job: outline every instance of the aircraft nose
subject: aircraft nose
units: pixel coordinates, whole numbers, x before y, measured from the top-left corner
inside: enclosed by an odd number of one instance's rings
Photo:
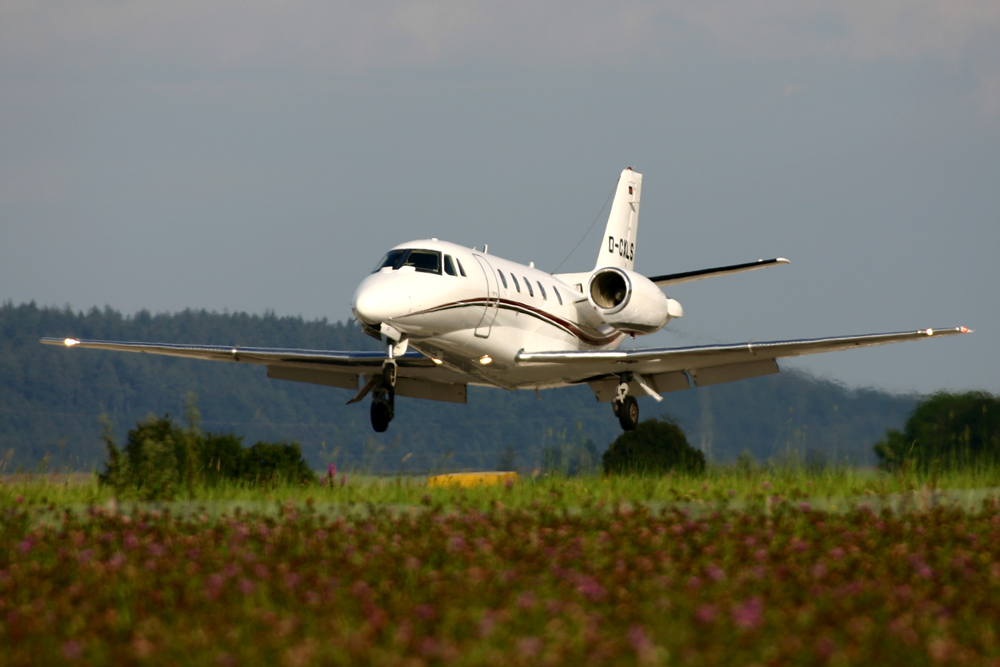
[[[398,308],[400,299],[398,292],[385,277],[376,274],[363,281],[356,290],[352,303],[352,309],[357,319],[365,324],[374,325],[391,322],[393,318],[405,313],[400,313]]]

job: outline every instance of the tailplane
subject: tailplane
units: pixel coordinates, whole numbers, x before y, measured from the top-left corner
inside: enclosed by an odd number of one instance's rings
[[[612,266],[632,270],[634,265],[637,225],[639,210],[642,175],[628,168],[621,173],[595,268]]]

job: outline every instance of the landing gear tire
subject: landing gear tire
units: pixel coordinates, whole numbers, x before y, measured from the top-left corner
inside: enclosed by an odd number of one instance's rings
[[[370,413],[372,426],[375,431],[380,433],[386,431],[393,416],[392,406],[383,399],[381,400],[373,400]]]
[[[620,405],[615,401],[615,412],[619,419],[620,424],[623,430],[628,431],[634,430],[639,421],[639,408],[635,398],[629,395],[624,397]]]
[[[382,373],[382,384],[384,388],[394,389],[396,384],[397,366],[393,363],[387,363],[383,366]]]

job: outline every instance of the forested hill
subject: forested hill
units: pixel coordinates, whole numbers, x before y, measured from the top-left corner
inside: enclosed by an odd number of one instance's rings
[[[188,392],[196,392],[204,430],[242,435],[247,445],[263,439],[299,441],[309,462],[317,469],[332,460],[343,466],[389,471],[494,467],[504,449],[514,446],[517,466],[530,469],[559,450],[570,456],[589,440],[602,452],[620,432],[609,405],[597,403],[587,386],[533,393],[470,388],[468,406],[397,398],[397,417],[384,435],[370,429],[367,403],[347,406],[349,391],[267,379],[264,367],[92,350],[69,350],[38,343],[43,336],[330,349],[377,349],[378,344],[355,325],[284,317],[192,311],[152,315],[144,311],[129,317],[108,308],[86,312],[6,302],[0,309],[0,453],[7,471],[34,467],[47,455],[51,466],[87,469],[104,463],[99,421],[101,414],[109,415],[121,440],[138,419],[168,413],[182,421]],[[796,456],[831,461],[873,462],[871,446],[889,428],[900,428],[918,399],[871,390],[854,390],[800,373],[782,374],[666,395],[661,405],[648,398],[640,399],[643,419],[666,413],[679,422],[693,445],[703,448],[711,459],[726,461],[747,450],[759,460]]]

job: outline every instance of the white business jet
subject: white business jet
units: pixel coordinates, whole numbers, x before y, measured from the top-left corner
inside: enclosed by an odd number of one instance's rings
[[[621,174],[594,270],[588,272],[553,274],[479,251],[434,239],[408,242],[390,249],[358,287],[351,308],[366,333],[385,342],[385,352],[308,350],[43,338],[42,343],[265,365],[270,378],[347,388],[358,392],[348,403],[355,403],[372,393],[371,422],[377,432],[385,431],[393,417],[395,396],[466,403],[468,384],[506,389],[543,389],[587,383],[599,401],[610,402],[623,430],[634,429],[640,417],[635,395],[648,395],[660,402],[663,393],[777,373],[776,359],[970,332],[964,327],[815,339],[664,348],[616,349],[627,338],[656,332],[683,313],[680,303],[663,295],[661,287],[789,263],[779,258],[690,272],[647,277],[633,271],[642,176],[628,168]]]

